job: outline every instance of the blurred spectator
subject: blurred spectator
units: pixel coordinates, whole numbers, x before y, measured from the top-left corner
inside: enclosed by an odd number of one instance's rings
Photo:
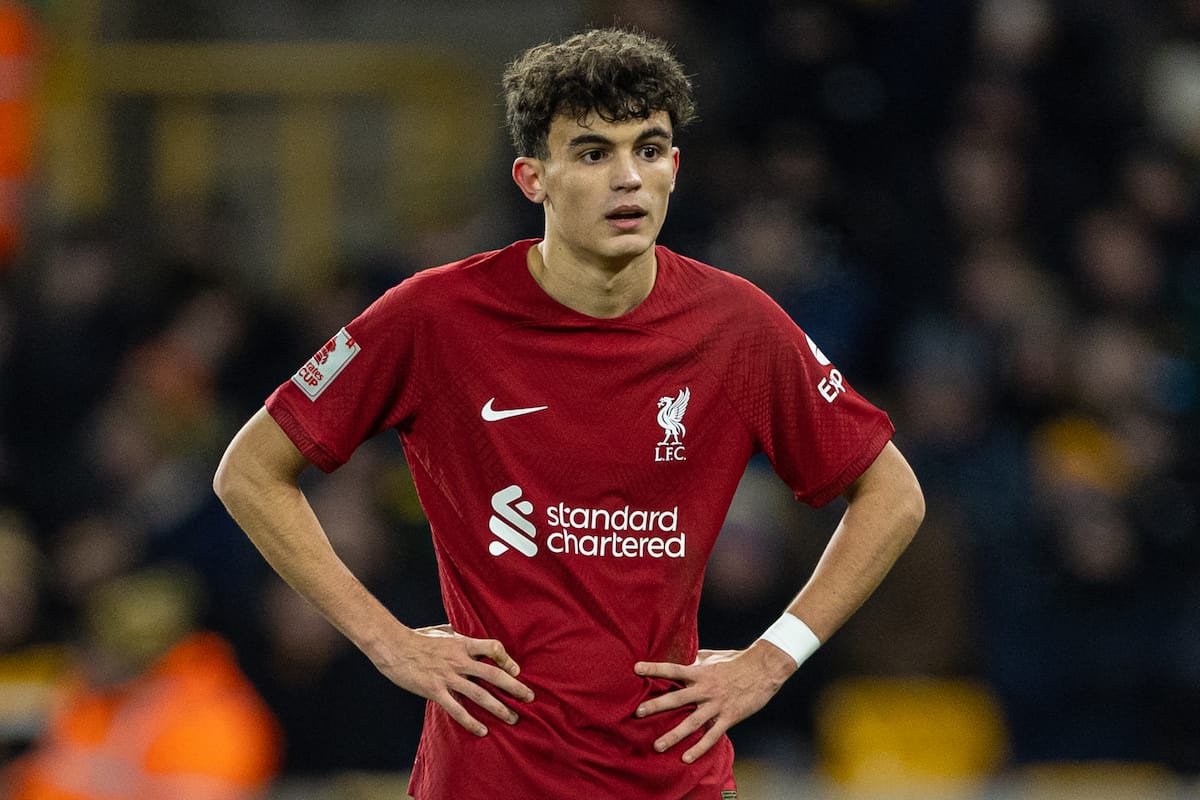
[[[1196,37],[1195,10],[1188,12],[1189,2],[1182,0],[1176,4],[1184,13],[1181,20],[1191,22],[1190,27],[1170,31],[1156,46],[1144,78],[1148,112],[1153,123],[1184,153],[1192,159],[1200,156],[1200,58],[1200,43]]]
[[[1157,308],[1161,307],[1165,276],[1156,244],[1145,225],[1132,215],[1121,210],[1100,208],[1086,212],[1076,225],[1075,246],[1075,259],[1081,293],[1093,311],[1110,312],[1134,318],[1144,323],[1152,322]]]
[[[1172,615],[1162,613],[1179,587],[1170,563],[1187,552],[1173,525],[1143,525],[1136,489],[1142,479],[1118,436],[1089,418],[1068,415],[1047,422],[1034,433],[1031,454],[1034,512],[1031,534],[1009,541],[1009,560],[995,565],[1011,575],[1009,602],[993,607],[993,617],[982,629],[988,637],[999,637],[989,652],[1007,655],[988,662],[988,671],[1006,707],[1019,760],[1161,760],[1155,728],[1162,721],[1147,710],[1161,707],[1161,650],[1173,623]],[[1020,631],[1020,648],[1013,637],[1005,631]],[[1187,512],[1186,506],[1175,505],[1170,514]]]
[[[262,794],[277,774],[280,743],[276,722],[238,666],[229,646],[216,634],[197,630],[201,586],[184,572],[167,567],[153,567],[124,575],[96,589],[86,600],[78,672],[62,689],[63,694],[46,730],[32,748],[10,768],[6,798],[13,800],[59,800],[66,797],[146,800],[187,797],[191,800],[251,798]]]
[[[28,528],[28,523],[16,508],[0,506],[0,607],[6,611],[0,619],[0,653],[4,653],[34,640],[39,632],[41,607],[45,568],[42,556]]]
[[[944,676],[973,673],[984,668],[993,656],[986,633],[992,606],[1005,603],[1015,588],[1005,568],[1022,569],[1021,559],[1008,549],[1024,534],[1028,512],[1026,507],[1027,485],[1023,445],[1017,421],[1000,413],[1002,399],[996,379],[995,353],[983,331],[942,315],[911,320],[898,338],[895,357],[897,363],[895,416],[901,443],[929,484],[927,499],[928,538],[901,576],[908,575],[907,606],[925,608],[925,615],[910,611],[901,632],[909,641],[907,654],[879,659],[883,664],[892,663],[891,674],[908,661],[907,671]],[[886,609],[875,612],[887,619]]]
[[[87,432],[87,461],[109,505],[120,509],[147,531],[169,529],[207,497],[193,488],[202,484],[206,467],[216,456],[215,436],[222,428],[221,407],[216,391],[217,372],[243,328],[238,305],[213,292],[198,293],[183,302],[162,332],[123,351],[114,366],[113,386],[100,404]]]
[[[16,506],[0,505],[0,608],[3,612],[0,616],[0,764],[26,749],[43,727],[50,710],[53,688],[67,663],[67,651],[55,641],[46,608],[47,562],[37,545],[28,521]]]
[[[145,557],[146,543],[138,531],[114,514],[92,510],[68,521],[56,533],[50,548],[55,596],[63,610],[69,612],[83,607],[87,598],[103,586],[131,569]]]
[[[1161,237],[1166,256],[1172,262],[1197,244],[1194,215],[1196,208],[1196,177],[1194,168],[1183,155],[1155,135],[1140,133],[1121,155],[1116,166],[1116,194],[1141,221]]]
[[[4,380],[0,382],[0,407],[6,427],[11,459],[23,466],[12,475],[22,496],[29,498],[31,512],[40,521],[52,527],[87,505],[92,484],[78,457],[78,438],[85,430],[92,409],[106,396],[115,372],[115,366],[129,344],[128,332],[136,325],[135,296],[119,291],[125,262],[118,239],[104,223],[82,223],[54,237],[36,266],[30,264],[12,279],[12,345]]]
[[[964,129],[952,136],[945,146],[941,173],[948,212],[953,230],[957,231],[960,244],[967,245],[979,240],[1012,234],[1026,220],[1027,164],[1011,146],[977,130]]]
[[[876,301],[874,287],[849,254],[842,236],[836,228],[806,215],[788,199],[775,196],[750,196],[729,211],[729,218],[724,235],[714,243],[708,256],[712,263],[727,264],[772,295],[785,311],[800,323],[807,334],[849,374],[858,374],[859,363],[851,360],[875,322]]]

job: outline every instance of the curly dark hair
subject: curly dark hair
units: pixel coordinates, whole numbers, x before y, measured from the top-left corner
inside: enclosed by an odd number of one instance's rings
[[[560,115],[574,115],[582,121],[593,112],[608,123],[646,118],[658,111],[667,111],[676,130],[692,121],[696,115],[691,83],[666,43],[636,31],[610,28],[591,30],[571,36],[560,43],[543,43],[527,50],[507,67],[502,79],[508,129],[518,156],[548,157],[547,140],[552,119]]]

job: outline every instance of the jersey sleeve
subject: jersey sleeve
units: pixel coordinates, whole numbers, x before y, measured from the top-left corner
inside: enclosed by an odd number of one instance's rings
[[[295,374],[276,389],[266,401],[266,409],[304,455],[323,471],[331,472],[346,462],[361,443],[386,429],[403,426],[421,402],[413,365],[419,361],[417,329],[422,315],[409,281],[392,288],[319,348]]]
[[[888,415],[859,394],[817,346],[780,307],[764,295],[754,300],[757,323],[748,327],[741,344],[745,352],[736,360],[740,373],[732,383],[743,388],[747,424],[776,471],[801,501],[819,508],[839,495],[868,468],[895,433]]]

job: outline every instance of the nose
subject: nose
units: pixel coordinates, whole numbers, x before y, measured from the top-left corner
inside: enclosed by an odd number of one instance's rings
[[[639,188],[642,183],[640,173],[636,159],[630,154],[613,159],[613,168],[611,176],[611,189],[627,191]]]

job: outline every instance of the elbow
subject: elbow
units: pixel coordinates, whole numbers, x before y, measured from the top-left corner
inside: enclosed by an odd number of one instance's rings
[[[242,471],[238,469],[234,448],[231,446],[225,453],[217,467],[212,480],[212,487],[215,494],[228,509],[234,504],[246,482]]]
[[[264,410],[260,410],[233,438],[223,455],[213,475],[212,486],[214,492],[235,520],[280,497],[280,493],[296,489],[296,482],[301,472],[308,463]]]
[[[891,457],[886,463],[889,468],[884,474],[882,485],[886,487],[887,503],[893,520],[897,538],[902,540],[905,546],[911,541],[924,520],[926,513],[926,503],[924,493],[916,474],[907,461],[893,445],[889,445],[887,452]]]
[[[232,485],[233,481],[228,464],[228,452],[219,463],[212,480],[212,489],[216,496],[221,500],[223,504],[228,505],[228,498],[232,492]]]
[[[267,489],[257,477],[253,468],[253,462],[248,461],[244,452],[239,452],[235,443],[224,455],[214,473],[212,483],[213,491],[231,517],[241,525],[267,493]]]
[[[910,472],[910,477],[899,501],[898,515],[902,522],[902,528],[906,532],[908,542],[913,538],[925,518],[926,508],[924,493],[916,476]]]

